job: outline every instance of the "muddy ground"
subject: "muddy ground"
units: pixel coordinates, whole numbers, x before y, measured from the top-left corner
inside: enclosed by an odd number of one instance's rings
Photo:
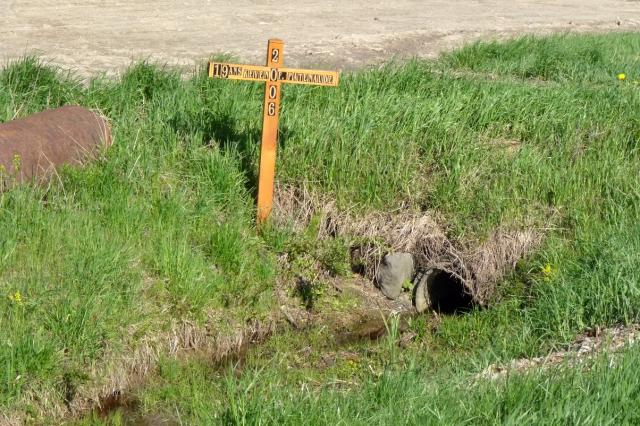
[[[35,52],[48,60],[86,75],[98,72],[115,73],[140,58],[189,67],[214,53],[229,52],[244,61],[262,62],[267,38],[276,37],[286,40],[286,61],[290,66],[312,65],[343,69],[374,65],[395,56],[432,56],[470,40],[506,37],[523,33],[547,33],[553,31],[581,31],[640,30],[640,0],[358,0],[340,1],[278,0],[227,1],[201,0],[74,0],[63,2],[56,0],[0,0],[0,62]]]

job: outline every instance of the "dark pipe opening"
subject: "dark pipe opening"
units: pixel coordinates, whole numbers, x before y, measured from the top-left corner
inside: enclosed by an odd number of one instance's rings
[[[461,279],[450,273],[443,270],[435,270],[429,277],[427,283],[427,293],[432,309],[439,313],[448,314],[455,314],[469,312],[473,307],[474,303],[472,295],[468,292],[466,287]]]

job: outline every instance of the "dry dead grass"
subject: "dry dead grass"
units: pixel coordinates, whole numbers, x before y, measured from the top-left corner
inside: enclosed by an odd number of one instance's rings
[[[123,330],[123,335],[128,336],[123,347],[106,348],[102,361],[88,368],[86,383],[72,390],[73,400],[63,402],[58,389],[33,389],[22,397],[35,411],[36,421],[46,419],[48,421],[77,418],[93,410],[102,408],[102,404],[127,393],[142,386],[153,373],[161,357],[187,359],[194,357],[209,360],[213,366],[242,353],[251,345],[260,343],[273,333],[279,321],[275,316],[264,321],[256,321],[249,323],[229,323],[231,314],[222,312],[211,312],[204,326],[188,320],[175,320],[169,325],[157,323],[154,329],[163,331],[146,334],[141,338],[136,336],[141,332],[134,324],[127,330]],[[13,413],[0,413],[0,426],[15,426],[25,424],[24,411]]]
[[[95,408],[100,408],[101,401],[115,394],[121,394],[141,386],[153,372],[161,357],[186,359],[192,357],[197,357],[209,360],[213,365],[243,352],[251,345],[262,341],[272,334],[276,326],[276,319],[263,322],[255,321],[248,324],[229,324],[229,315],[221,312],[212,314],[204,326],[188,320],[175,320],[168,331],[149,335],[135,342],[135,348],[123,352],[115,350],[104,358],[111,361],[92,370],[91,376],[97,379],[89,381],[89,385],[78,389],[78,395],[70,405],[67,413],[74,417]]]
[[[486,304],[494,294],[496,282],[515,267],[517,262],[540,244],[544,231],[539,229],[496,229],[485,241],[455,241],[449,238],[444,227],[445,220],[440,215],[403,209],[385,212],[372,212],[361,215],[354,214],[352,209],[339,209],[334,200],[325,195],[314,193],[305,187],[280,185],[276,187],[273,220],[276,226],[286,227],[301,233],[313,220],[318,223],[318,238],[323,239],[339,236],[350,238],[352,248],[352,261],[362,265],[364,274],[372,280],[384,254],[391,252],[412,252],[420,268],[439,268],[461,279],[477,303]]]
[[[19,426],[23,424],[23,423],[18,415],[14,413],[0,413],[0,426]]]
[[[476,378],[493,380],[506,377],[510,374],[523,374],[533,369],[540,370],[547,370],[551,368],[563,366],[572,367],[594,359],[598,355],[605,353],[614,354],[626,347],[636,344],[640,337],[640,328],[636,323],[628,326],[621,325],[605,329],[597,328],[577,337],[575,341],[566,349],[552,352],[545,356],[540,357],[517,359],[505,364],[492,364],[480,373]]]

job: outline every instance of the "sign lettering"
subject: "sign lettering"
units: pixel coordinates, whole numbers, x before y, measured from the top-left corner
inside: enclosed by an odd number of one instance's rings
[[[281,68],[270,68],[257,66],[230,64],[211,62],[209,75],[214,78],[218,78],[236,80],[259,81],[263,82],[270,81],[280,81],[286,83],[327,86],[337,86],[339,82],[339,76],[337,72],[323,71],[315,71]]]
[[[315,85],[336,86],[338,82],[336,73],[327,72],[321,72],[298,70],[289,70],[285,69],[280,72],[280,80],[284,82],[291,83]]]

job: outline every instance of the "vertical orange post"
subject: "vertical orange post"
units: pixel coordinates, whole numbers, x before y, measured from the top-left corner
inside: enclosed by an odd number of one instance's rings
[[[283,67],[283,53],[284,41],[276,39],[270,39],[268,43],[266,66],[245,65],[219,62],[209,62],[209,78],[266,82],[263,109],[263,122],[259,172],[257,206],[257,224],[262,224],[268,219],[273,207],[273,200],[276,156],[278,137],[278,127],[281,92],[281,84],[285,83],[320,86],[338,86],[339,73],[331,71],[322,71],[287,68]]]
[[[273,202],[277,142],[281,87],[278,69],[283,65],[283,50],[284,42],[276,39],[269,39],[268,44],[266,66],[270,68],[269,79],[266,83],[265,88],[262,137],[258,188],[257,211],[257,220],[258,224],[264,223],[271,213]]]

